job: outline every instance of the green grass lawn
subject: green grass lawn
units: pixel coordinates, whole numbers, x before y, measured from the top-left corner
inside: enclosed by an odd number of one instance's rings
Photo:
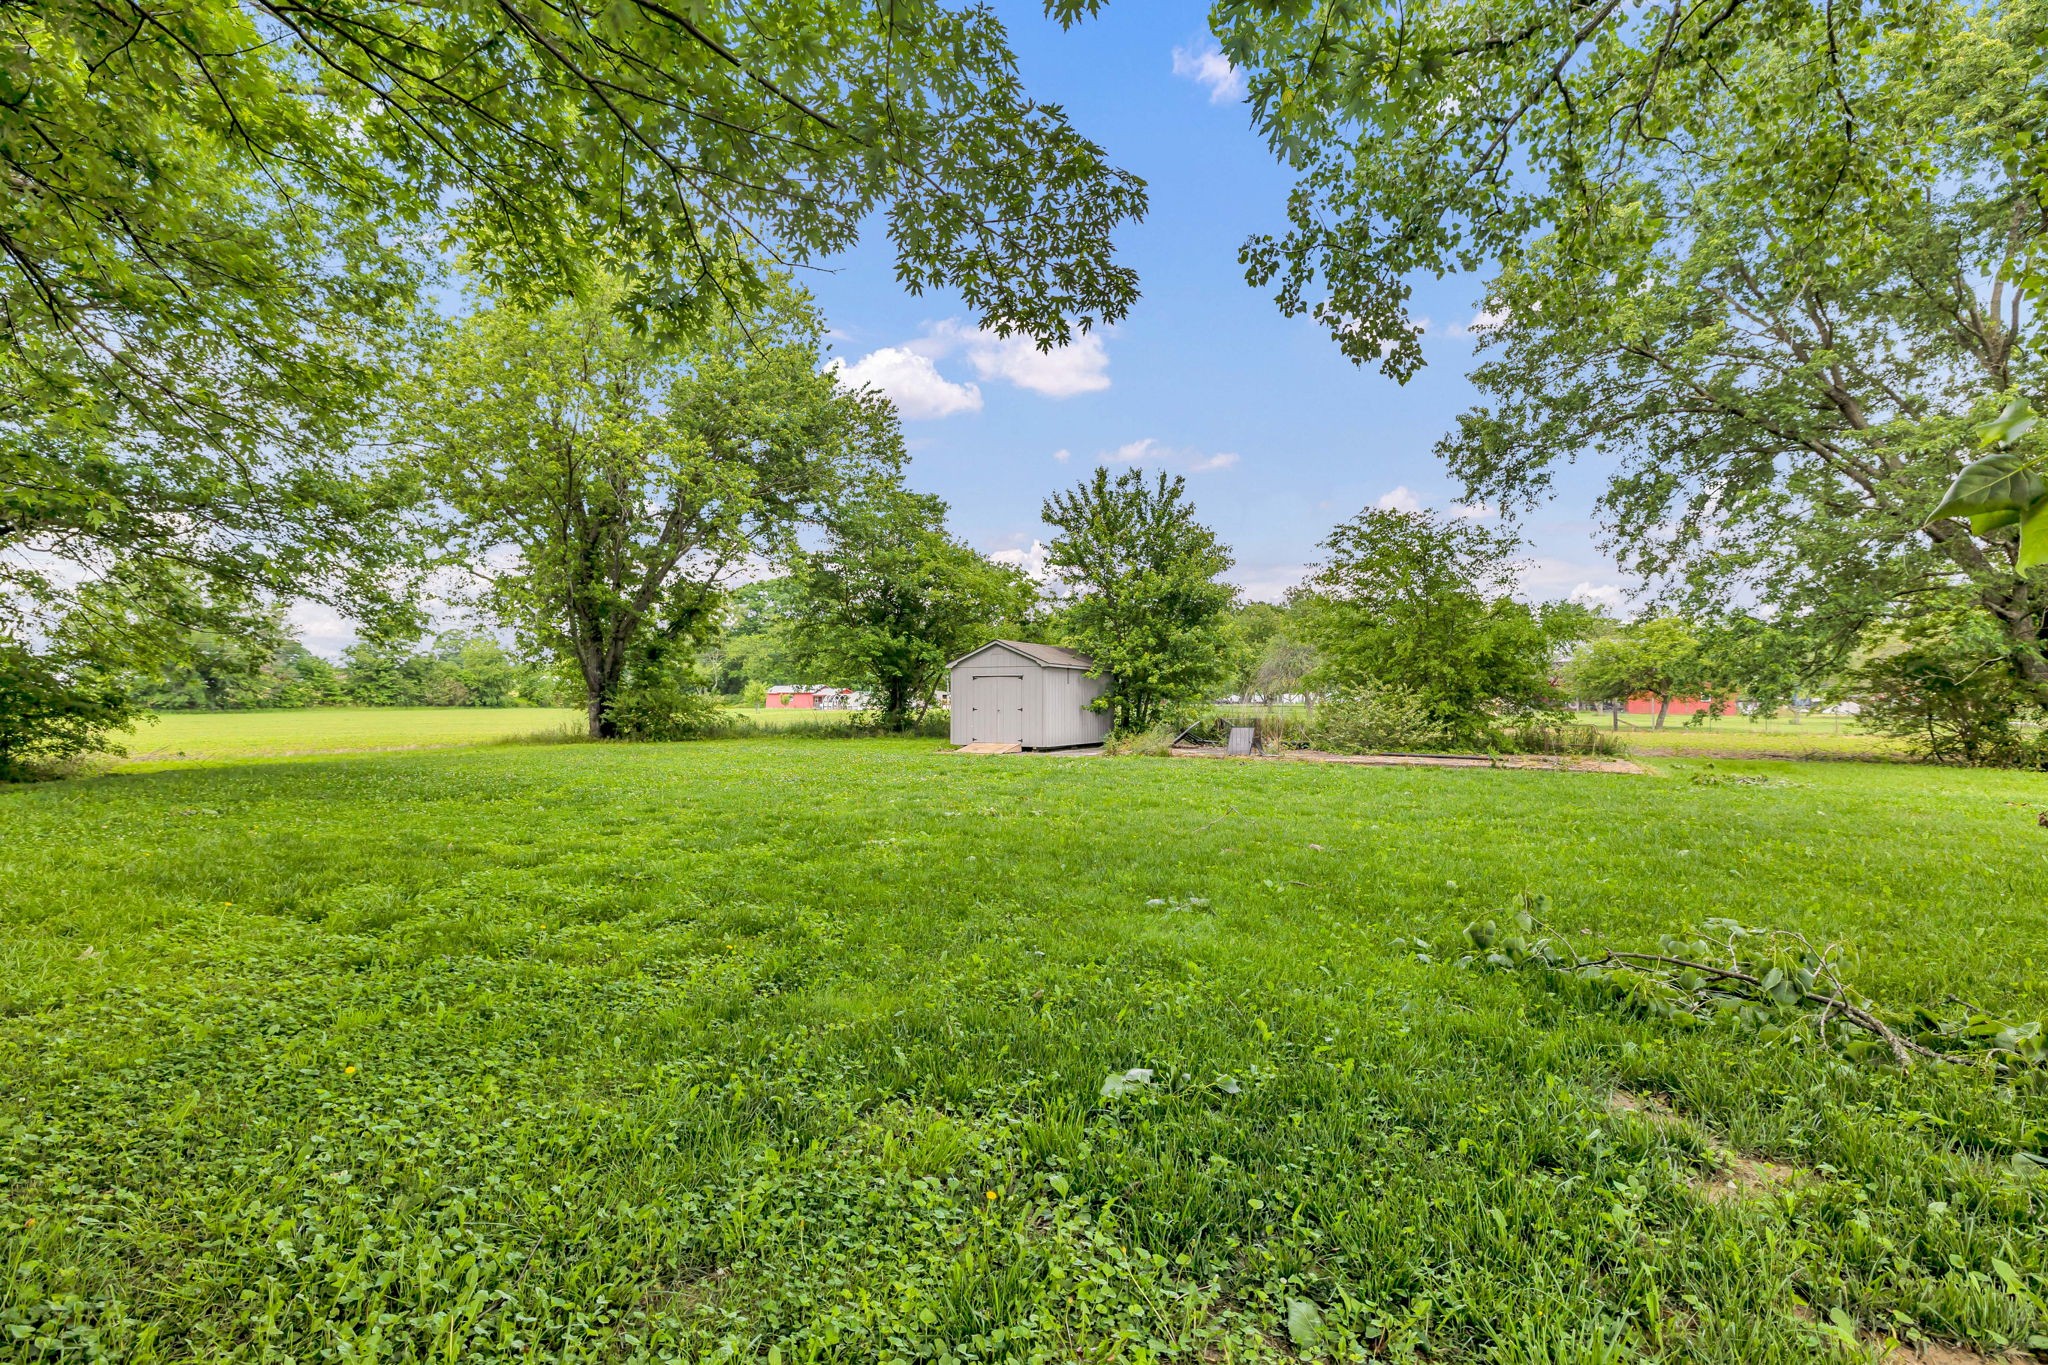
[[[1616,727],[1607,716],[1580,714],[1574,720],[1602,733],[1616,733],[1631,753],[1645,757],[1720,757],[1774,759],[1886,759],[1906,756],[1907,745],[1863,731],[1853,717],[1810,717],[1796,722],[1779,718],[1755,720],[1741,716],[1712,717],[1693,726],[1685,717],[1668,718],[1664,729],[1654,729],[1654,716],[1624,716]],[[1270,707],[1224,705],[1217,708],[1218,714],[1242,717],[1271,717],[1306,721],[1312,712],[1305,705],[1283,704]]]
[[[1716,717],[1694,725],[1683,718],[1670,718],[1662,730],[1653,729],[1653,717],[1623,717],[1617,732],[1633,753],[1648,757],[1671,756],[1713,756],[1804,759],[1809,758],[1894,758],[1906,756],[1908,746],[1901,742],[1865,732],[1852,718],[1812,717],[1796,722],[1780,719],[1754,720],[1744,717]],[[1587,722],[1602,732],[1614,732],[1607,719]]]
[[[388,749],[447,748],[578,732],[586,725],[584,711],[572,708],[430,708],[328,708],[235,712],[173,712],[156,714],[122,736],[122,762],[156,764],[179,761],[318,755]],[[815,722],[838,713],[748,709],[736,711],[763,729]]]
[[[1660,776],[1039,757],[964,759],[925,742],[772,739],[665,746],[522,746],[144,771],[0,791],[0,1356],[20,1360],[1290,1360],[1819,1362],[1845,1359],[1823,1324],[2019,1351],[2048,1333],[2048,1180],[2020,1174],[2013,1155],[2048,1145],[2048,1093],[1963,1070],[1904,1074],[1589,1008],[1524,979],[1451,966],[1459,926],[1528,890],[1550,895],[1557,925],[1636,946],[1719,915],[1843,940],[1860,987],[1899,1006],[1958,994],[2027,1019],[2048,1013],[2048,793],[2040,777],[1882,765],[1659,762]],[[1153,1082],[1105,1100],[1103,1079],[1138,1066]],[[1704,772],[1770,777],[1769,786],[1689,781]]]

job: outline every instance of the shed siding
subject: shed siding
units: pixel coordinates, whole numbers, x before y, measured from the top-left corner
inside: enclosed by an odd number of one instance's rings
[[[1076,669],[1044,668],[1041,694],[1044,719],[1039,747],[1059,747],[1098,743],[1107,737],[1110,723],[1107,713],[1088,710],[1089,704],[1105,690],[1106,680],[1091,678]]]
[[[1027,748],[1055,748],[1098,743],[1108,735],[1108,715],[1087,710],[1089,703],[1106,689],[1108,680],[1088,678],[1082,670],[1043,662],[997,641],[958,660],[952,668],[951,742],[1016,742]]]

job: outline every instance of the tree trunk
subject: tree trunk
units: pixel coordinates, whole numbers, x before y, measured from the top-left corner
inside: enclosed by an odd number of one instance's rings
[[[1660,696],[1658,709],[1653,728],[1661,731],[1665,726],[1666,717],[1670,703],[1670,696]]]
[[[589,737],[593,739],[612,739],[618,737],[619,732],[612,708],[620,690],[623,668],[593,678],[586,670],[586,704]]]
[[[588,736],[593,739],[612,739],[618,737],[618,728],[612,709],[620,691],[625,669],[624,653],[621,648],[579,647],[578,665],[585,684]],[[590,633],[594,638],[598,633],[593,629]]]

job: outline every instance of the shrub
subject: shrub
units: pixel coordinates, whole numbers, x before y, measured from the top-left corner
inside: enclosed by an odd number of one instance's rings
[[[1305,735],[1313,747],[1335,753],[1362,753],[1392,751],[1437,751],[1487,748],[1486,733],[1467,733],[1468,727],[1449,725],[1433,716],[1428,703],[1418,694],[1405,688],[1389,686],[1349,698],[1326,702],[1317,708]]]
[[[1548,723],[1529,721],[1500,728],[1492,735],[1490,747],[1495,752],[1510,754],[1548,754],[1563,755],[1624,756],[1629,752],[1627,744],[1617,735],[1574,723]]]
[[[1175,740],[1183,728],[1176,725],[1161,725],[1112,737],[1104,743],[1103,752],[1108,755],[1118,756],[1170,757]]]
[[[1920,633],[1900,646],[1872,657],[1858,671],[1855,681],[1863,725],[1874,732],[1906,741],[1919,757],[1936,762],[2036,769],[2048,767],[2048,739],[2023,720],[2038,720],[2040,712],[2021,695],[2012,673],[1979,623],[1968,618],[1958,622],[1933,614]]]
[[[126,688],[88,665],[71,666],[10,643],[0,645],[0,781],[20,781],[55,775],[77,758],[95,752],[120,752],[110,736],[132,723],[140,712]]]
[[[755,730],[752,720],[723,709],[720,697],[694,688],[680,677],[661,677],[626,688],[612,704],[610,714],[618,739],[660,742],[732,737]]]

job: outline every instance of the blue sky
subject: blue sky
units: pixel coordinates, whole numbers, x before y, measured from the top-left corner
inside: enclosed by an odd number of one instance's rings
[[[1143,297],[1125,321],[1061,355],[1038,357],[1027,342],[981,337],[957,296],[907,296],[893,280],[887,237],[876,229],[858,250],[801,277],[823,306],[842,363],[898,400],[912,457],[911,484],[949,500],[954,530],[982,549],[1015,558],[1047,535],[1037,511],[1047,493],[1077,482],[1099,458],[1182,471],[1203,517],[1235,551],[1234,579],[1252,596],[1274,598],[1297,578],[1331,525],[1384,498],[1449,508],[1457,497],[1431,446],[1475,396],[1467,380],[1478,280],[1416,281],[1416,312],[1428,316],[1427,368],[1404,386],[1345,360],[1311,318],[1283,319],[1267,293],[1247,286],[1235,256],[1247,234],[1282,227],[1289,178],[1252,131],[1240,85],[1217,53],[1198,3],[1110,4],[1103,15],[1066,32],[1043,18],[1038,0],[998,0],[1032,95],[1065,106],[1076,125],[1150,185],[1148,219],[1119,235],[1120,255],[1139,272]],[[1522,589],[1538,599],[1575,592],[1611,600],[1626,580],[1595,547],[1591,518],[1597,471],[1572,471],[1554,503],[1524,521],[1533,560]]]

